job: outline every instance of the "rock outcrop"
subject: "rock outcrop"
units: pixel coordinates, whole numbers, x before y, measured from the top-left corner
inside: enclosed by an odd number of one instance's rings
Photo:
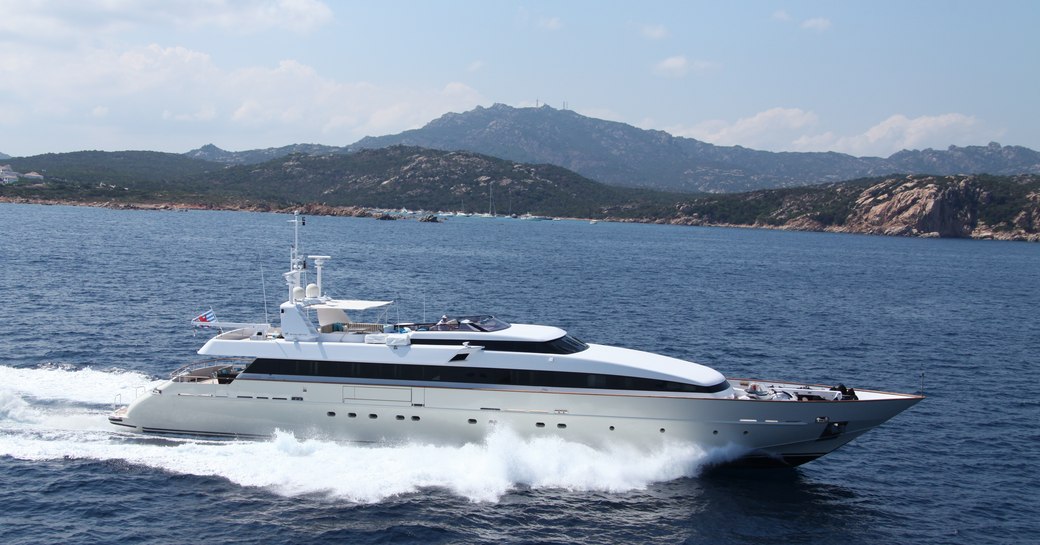
[[[976,182],[974,178],[953,179],[948,177],[941,180],[934,177],[912,177],[889,180],[870,187],[861,193],[845,222],[843,231],[848,232],[897,236],[955,237],[970,237],[977,226],[979,207],[988,203],[989,195]]]
[[[1014,177],[974,176],[927,176],[915,175],[783,190],[756,191],[747,194],[703,197],[678,204],[669,223],[687,225],[735,226],[807,231],[820,231],[899,236],[1040,241],[1040,177],[1031,174]]]

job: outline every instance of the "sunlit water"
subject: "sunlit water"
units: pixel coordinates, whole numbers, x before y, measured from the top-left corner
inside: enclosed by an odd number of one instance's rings
[[[418,444],[359,446],[279,434],[269,441],[216,441],[135,436],[111,428],[104,417],[114,403],[128,401],[192,357],[204,340],[185,326],[191,317],[211,307],[222,320],[264,320],[264,287],[272,310],[281,299],[290,230],[284,215],[210,212],[138,212],[0,204],[0,279],[6,340],[0,363],[0,540],[4,543],[262,542],[267,543],[439,543],[769,542],[784,543],[1032,543],[1040,530],[1037,373],[1040,246],[1021,243],[900,239],[823,234],[637,225],[454,219],[442,224],[310,217],[304,231],[305,252],[334,255],[324,280],[332,296],[397,300],[391,319],[431,319],[445,312],[491,312],[508,321],[558,324],[585,340],[651,350],[712,365],[728,375],[829,383],[910,392],[924,388],[928,400],[828,457],[790,471],[703,471],[713,455],[692,444],[674,444],[648,455],[621,447],[606,451],[553,439],[522,440],[505,428],[479,444],[451,447]]]

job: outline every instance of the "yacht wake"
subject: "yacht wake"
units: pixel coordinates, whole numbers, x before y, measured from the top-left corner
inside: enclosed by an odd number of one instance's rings
[[[0,365],[0,384],[4,388],[20,395],[43,400],[64,401],[85,404],[111,404],[117,395],[122,396],[127,403],[137,390],[159,383],[139,372],[117,370],[105,371],[69,366],[48,364],[37,368],[14,368]]]
[[[13,369],[0,366],[0,382],[9,385],[0,391],[0,455],[26,460],[80,459],[115,460],[177,474],[220,477],[244,487],[259,487],[284,496],[318,495],[360,503],[372,503],[430,488],[444,489],[472,501],[495,502],[513,490],[528,488],[617,493],[645,488],[653,483],[697,475],[704,465],[729,454],[709,452],[693,444],[673,443],[651,452],[625,447],[598,449],[556,438],[523,439],[505,427],[496,431],[482,443],[459,446],[439,446],[416,443],[372,446],[300,438],[280,431],[269,441],[220,441],[189,439],[163,439],[122,433],[110,429],[105,418],[113,392],[150,386],[150,379],[142,374],[60,369]]]

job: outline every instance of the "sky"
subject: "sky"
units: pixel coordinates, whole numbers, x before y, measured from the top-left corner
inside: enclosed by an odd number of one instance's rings
[[[712,1],[569,1],[97,0],[0,0],[0,152],[15,156],[86,150],[148,150],[182,153],[209,143],[234,151],[307,143],[345,146],[357,140],[417,128],[442,115],[500,103],[516,107],[544,105],[717,144],[773,151],[834,151],[860,156],[887,156],[900,150],[998,143],[1040,148],[1040,2],[1026,0]]]

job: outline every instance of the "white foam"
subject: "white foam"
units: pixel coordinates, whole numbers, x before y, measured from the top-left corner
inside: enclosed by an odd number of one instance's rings
[[[288,433],[279,433],[270,441],[159,440],[112,431],[101,408],[65,405],[52,400],[69,400],[93,404],[111,402],[114,392],[151,386],[149,378],[138,373],[103,372],[90,370],[0,368],[0,383],[9,385],[0,391],[0,454],[30,461],[71,458],[121,461],[178,474],[221,477],[242,486],[260,487],[285,496],[320,494],[353,502],[370,503],[432,487],[444,489],[473,501],[495,501],[518,487],[549,488],[616,493],[645,488],[652,483],[696,475],[704,463],[730,453],[709,453],[692,444],[671,444],[649,453],[632,448],[601,450],[557,438],[523,439],[506,428],[497,430],[482,443],[451,447],[420,444],[364,446],[311,439],[300,440]]]
[[[582,491],[621,492],[644,488],[654,482],[696,475],[707,453],[693,445],[671,445],[651,453],[622,449],[602,451],[556,439],[523,440],[507,430],[495,431],[485,443],[451,447],[412,444],[397,446],[361,446],[314,440],[298,440],[288,433],[280,433],[268,442],[228,442],[187,440],[165,441],[144,440],[101,431],[53,431],[28,434],[0,434],[0,454],[28,460],[75,458],[122,461],[180,474],[221,477],[242,486],[262,487],[282,495],[321,494],[354,502],[373,503],[397,495],[418,492],[427,487],[443,488],[473,501],[495,501],[517,487],[558,488]]]
[[[158,383],[142,373],[130,371],[100,371],[89,368],[75,369],[59,366],[51,366],[40,368],[17,368],[0,366],[0,383],[22,396],[50,400],[64,400],[83,403],[111,403],[120,394],[124,403],[132,400],[136,390],[148,388]]]
[[[9,389],[4,387],[0,387],[0,421],[9,420],[15,422],[31,422],[35,421],[33,412],[28,403],[15,393]]]

